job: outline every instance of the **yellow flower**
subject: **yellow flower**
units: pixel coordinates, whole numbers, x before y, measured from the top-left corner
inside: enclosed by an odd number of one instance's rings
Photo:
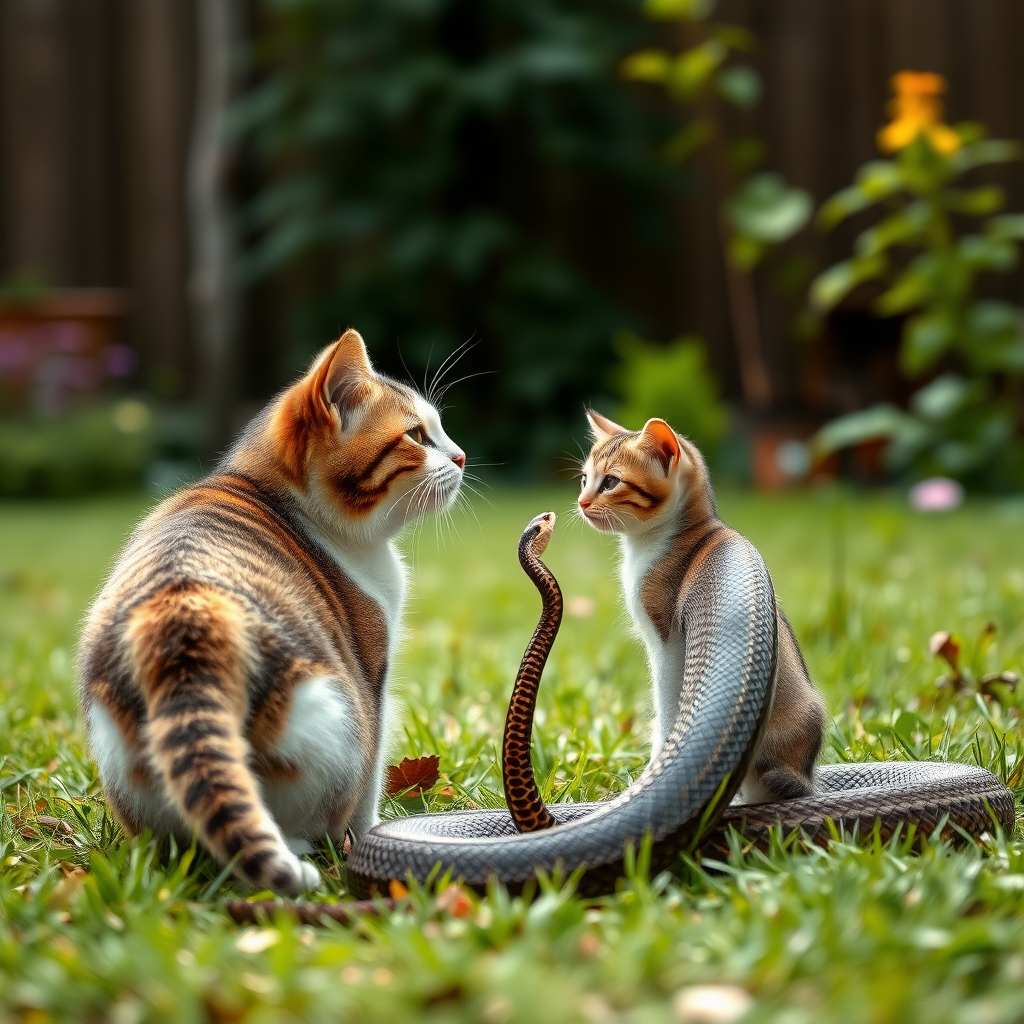
[[[877,138],[878,147],[885,152],[894,152],[907,146],[923,133],[935,151],[945,155],[953,154],[960,146],[960,139],[954,130],[942,122],[943,106],[940,96],[946,89],[945,77],[935,73],[904,71],[893,76],[892,85],[895,95],[886,108],[893,120],[878,131]]]

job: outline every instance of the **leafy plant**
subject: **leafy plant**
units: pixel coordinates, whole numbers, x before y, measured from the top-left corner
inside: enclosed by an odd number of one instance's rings
[[[645,10],[650,18],[677,22],[687,44],[677,54],[654,48],[634,53],[622,65],[627,78],[662,85],[672,99],[687,105],[694,118],[669,141],[664,153],[670,161],[685,161],[699,154],[706,158],[714,191],[729,300],[744,393],[748,404],[766,406],[771,398],[771,386],[762,351],[756,296],[750,274],[772,248],[790,239],[808,223],[813,205],[806,191],[789,186],[779,174],[763,169],[767,151],[763,141],[752,134],[729,138],[727,107],[746,114],[757,106],[763,85],[756,69],[742,59],[755,48],[756,38],[744,27],[710,20],[717,0],[645,0]]]
[[[590,279],[559,227],[567,195],[590,220],[600,218],[597,195],[622,200],[638,230],[660,230],[651,204],[669,175],[655,158],[658,129],[637,98],[613,79],[622,50],[649,33],[633,0],[427,0],[263,0],[264,22],[252,55],[257,81],[235,110],[234,123],[256,161],[262,182],[247,214],[250,233],[244,269],[252,277],[275,276],[287,282],[296,317],[291,329],[296,367],[347,323],[358,325],[385,371],[405,375],[394,343],[417,376],[472,336],[483,342],[460,373],[489,373],[461,392],[449,419],[454,430],[472,422],[477,453],[519,460],[561,447],[567,423],[576,418],[582,398],[600,387],[614,332],[632,317]]]
[[[1024,233],[1024,214],[1003,214],[1004,196],[998,186],[967,184],[963,178],[978,167],[1020,159],[1021,147],[1016,142],[988,139],[980,125],[966,124],[951,128],[941,123],[943,81],[939,75],[904,72],[894,77],[893,121],[879,132],[879,147],[895,152],[893,159],[872,161],[860,169],[856,182],[827,201],[819,212],[819,224],[828,229],[865,210],[882,208],[882,219],[856,237],[854,256],[826,270],[812,283],[811,300],[817,312],[828,312],[860,285],[869,284],[881,289],[872,306],[882,316],[905,316],[900,353],[901,368],[912,379],[942,371],[913,395],[908,412],[886,404],[838,419],[818,436],[821,449],[832,450],[872,438],[888,438],[887,458],[895,468],[911,467],[920,474],[940,472],[964,480],[1002,484],[1020,478],[1024,465],[1018,441],[1021,381],[1024,376],[1024,310],[1008,302],[976,296],[981,275],[1006,272],[1016,266]]]
[[[711,455],[725,433],[728,423],[728,414],[720,396],[720,387],[708,365],[704,343],[695,336],[684,336],[665,346],[645,342],[635,335],[626,333],[616,340],[616,347],[621,361],[614,374],[613,385],[624,399],[615,411],[616,418],[628,427],[639,428],[651,416],[663,417],[674,429],[690,438],[706,454]]]

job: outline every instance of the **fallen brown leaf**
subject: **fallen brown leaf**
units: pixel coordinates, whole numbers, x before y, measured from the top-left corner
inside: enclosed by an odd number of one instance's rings
[[[57,909],[62,909],[68,907],[77,895],[87,874],[85,869],[75,864],[65,865],[61,864],[61,871],[63,876],[51,892],[48,899],[48,905]]]
[[[938,631],[932,635],[929,641],[929,650],[933,657],[941,657],[948,663],[954,672],[959,676],[959,659],[961,651],[959,640],[953,635],[944,631]]]
[[[473,912],[473,902],[467,893],[458,884],[451,884],[437,898],[437,908],[457,918],[464,918]]]
[[[427,755],[416,759],[404,758],[399,765],[388,765],[387,770],[387,780],[386,791],[388,795],[418,795],[438,782],[440,759],[438,755]]]

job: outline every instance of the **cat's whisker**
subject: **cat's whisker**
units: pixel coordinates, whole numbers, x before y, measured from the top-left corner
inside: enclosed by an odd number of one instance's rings
[[[437,393],[437,399],[441,400],[449,390],[457,385],[466,381],[488,375],[493,375],[497,373],[497,370],[485,370],[466,375],[447,384]]]
[[[482,493],[478,488],[463,479],[463,487],[477,496],[481,500],[493,508],[495,507],[488,497]]]
[[[429,401],[436,406],[447,389],[439,390],[445,372],[451,372],[461,359],[481,342],[475,340],[475,334],[449,354],[439,367],[432,378],[429,386],[424,389]]]

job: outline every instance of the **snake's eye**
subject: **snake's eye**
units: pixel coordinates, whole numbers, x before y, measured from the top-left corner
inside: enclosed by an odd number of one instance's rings
[[[417,425],[406,431],[406,436],[416,443],[425,446],[429,443],[429,437],[421,425]]]
[[[599,488],[600,492],[608,491],[615,488],[620,483],[620,479],[614,476],[605,476]]]

